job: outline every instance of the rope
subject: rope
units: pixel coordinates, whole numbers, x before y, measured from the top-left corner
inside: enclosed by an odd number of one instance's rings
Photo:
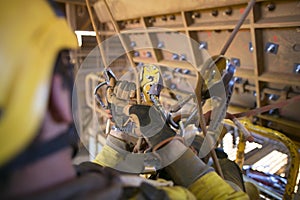
[[[108,68],[107,61],[106,62],[104,51],[102,45],[101,47],[101,42],[102,42],[98,31],[96,26],[92,12],[90,5],[89,0],[86,0],[86,4],[91,21],[92,25],[92,26],[95,32],[96,36],[97,43],[99,48],[101,57],[103,62],[103,64],[106,70]]]
[[[137,91],[136,89],[137,99],[137,103],[140,104],[141,102],[140,89],[140,84],[139,75],[137,71],[136,66],[133,60],[133,59],[130,54],[126,44],[120,32],[120,30],[115,19],[114,18],[110,9],[108,5],[106,0],[103,1],[106,7],[111,21],[115,30],[118,35],[122,45],[125,50],[127,56],[131,66],[133,69],[136,79],[136,85]]]
[[[231,34],[229,38],[224,45],[220,53],[220,55],[225,55],[225,54],[233,40],[240,28],[243,23],[248,15],[250,11],[253,7],[255,3],[255,0],[251,0],[246,8],[244,12],[234,29]]]

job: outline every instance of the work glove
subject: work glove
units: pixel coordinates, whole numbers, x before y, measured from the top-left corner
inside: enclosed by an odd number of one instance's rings
[[[134,83],[126,81],[118,81],[114,87],[109,89],[107,96],[108,96],[108,101],[110,104],[110,108],[112,117],[112,121],[114,122],[116,127],[121,131],[129,134],[134,137],[144,137],[147,141],[150,146],[154,146],[164,140],[177,134],[168,124],[164,115],[158,108],[153,105],[152,106],[146,105],[137,105],[135,100],[136,96],[136,86]]]
[[[153,106],[145,105],[132,105],[127,108],[127,113],[130,117],[130,118],[134,123],[134,130],[136,135],[140,135],[144,137],[150,146],[153,147],[163,141],[167,139],[176,135],[176,133],[169,125],[166,120],[166,118],[162,112],[156,106],[152,105]]]
[[[164,146],[162,143],[169,138],[172,140],[172,137],[176,135],[176,133],[169,125],[166,121],[166,118],[164,114],[160,109],[153,105],[138,105],[133,101],[135,96],[135,84],[125,81],[116,82],[115,88],[110,88],[107,95],[112,117],[116,125],[117,129],[111,131],[106,140],[106,144],[115,151],[115,159],[110,159],[108,165],[103,162],[98,162],[123,171],[131,172],[142,171],[144,165],[143,162],[144,159],[135,159],[131,158],[134,154],[130,154],[130,148],[128,148],[128,143],[127,136],[138,138],[143,137],[148,145],[142,149],[149,151],[157,147],[156,151]],[[103,160],[108,160],[101,157],[98,156],[98,161]],[[136,166],[132,166],[134,161]],[[169,155],[169,151],[165,153]],[[171,159],[164,159],[168,161]],[[109,154],[112,155],[111,151]],[[142,162],[141,164],[138,160]]]
[[[115,124],[115,126],[121,130],[126,132],[126,131],[129,127],[126,126],[126,122],[128,122],[129,116],[124,114],[124,108],[128,105],[136,103],[134,99],[135,99],[136,95],[136,86],[134,83],[126,81],[118,81],[114,87],[109,87],[107,90],[107,99],[109,106],[108,106],[110,110],[112,116],[112,120]]]

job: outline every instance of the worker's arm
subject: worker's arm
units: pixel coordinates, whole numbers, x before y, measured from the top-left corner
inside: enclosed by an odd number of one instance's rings
[[[107,142],[108,144],[104,145],[103,147],[96,157],[92,162],[93,162],[102,166],[106,167],[115,168],[115,167],[118,163],[124,159],[125,155],[123,152],[124,151],[125,152],[126,150],[125,149],[126,143],[114,137],[109,135],[107,138]],[[111,140],[113,140],[113,141],[118,148],[118,150],[116,150],[116,148],[110,146],[109,144]]]
[[[198,156],[193,153],[191,149],[187,149],[187,150],[181,157],[171,164],[165,168],[166,171],[175,183],[179,185],[183,186],[187,188],[195,195],[196,199],[205,199],[209,200],[214,199],[239,199],[249,199],[248,195],[241,191],[236,191],[228,184],[214,172],[214,170],[206,165]],[[176,146],[181,145],[185,145],[181,143],[176,143]]]
[[[248,200],[249,198],[247,194],[241,191],[238,192],[234,190],[221,178],[214,172],[210,172],[200,178],[187,188],[179,186],[169,187],[165,187],[159,188],[165,191],[170,199],[186,199],[191,200],[195,199],[208,200],[224,200],[228,199],[233,200]]]
[[[214,170],[203,163],[192,151],[188,149],[179,159],[166,168],[166,170],[173,179],[176,184],[181,186],[171,187],[161,187],[161,189],[165,191],[171,199],[175,199],[180,197],[180,199],[209,199],[207,200],[216,199],[249,199],[247,194],[240,191],[236,191],[214,172]],[[105,145],[102,150],[97,156],[93,162],[101,165],[114,168],[123,158],[123,154],[119,152],[107,145]],[[125,150],[125,144],[113,137],[114,142],[121,142],[118,147],[123,147]],[[177,145],[180,144],[176,142]]]

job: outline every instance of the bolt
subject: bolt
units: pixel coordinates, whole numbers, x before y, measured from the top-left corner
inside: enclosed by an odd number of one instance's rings
[[[175,15],[171,15],[169,18],[171,19],[169,20],[175,20],[176,18],[176,16]]]
[[[268,52],[273,53],[275,50],[276,46],[274,44],[270,44],[268,48],[267,49]]]
[[[182,54],[180,57],[180,59],[181,61],[185,61],[186,59],[186,55]]]
[[[235,77],[234,80],[236,83],[241,83],[243,79],[239,77]]]
[[[137,66],[140,67],[141,67],[145,64],[143,62],[139,62]]]
[[[275,100],[279,99],[279,96],[274,94],[270,94],[268,98],[270,100],[277,101]]]
[[[254,48],[253,47],[252,42],[249,42],[249,51],[252,52],[253,52]]]
[[[172,56],[173,61],[174,60],[178,60],[179,59],[179,55],[174,53]]]
[[[205,42],[200,42],[199,48],[200,50],[203,49],[207,49],[207,43]]]
[[[177,88],[176,84],[172,83],[170,86],[171,89],[176,89]]]
[[[154,17],[150,17],[148,20],[149,23],[153,23],[157,21],[156,20]]]
[[[194,12],[191,17],[193,18],[191,19],[200,18],[200,16],[201,16],[199,12]]]
[[[135,47],[136,45],[135,41],[132,41],[130,44],[131,47]]]
[[[236,60],[233,61],[236,66],[238,64],[238,60],[234,59]]]
[[[240,66],[240,60],[237,58],[232,58],[231,61],[235,66]]]
[[[212,10],[211,15],[215,17],[217,17],[219,13],[218,14],[218,10]]]
[[[185,69],[181,72],[184,74],[190,74],[190,70],[186,69]]]
[[[277,54],[277,53],[279,46],[280,45],[268,42],[266,45],[265,50],[266,52],[270,53]]]
[[[174,72],[181,73],[182,71],[183,70],[179,68],[175,68],[174,71]]]
[[[148,52],[146,52],[146,57],[148,57],[148,58],[152,57],[152,56],[151,52],[146,51]]]
[[[295,64],[295,71],[296,73],[300,73],[300,64]]]
[[[139,56],[139,52],[137,51],[134,52],[134,57],[138,57]]]
[[[159,42],[157,46],[159,48],[163,48],[164,47],[164,43],[163,42]]]
[[[127,22],[126,21],[122,21],[121,23],[120,21],[120,27],[123,28],[126,26]]]
[[[232,15],[233,10],[231,9],[233,8],[228,8],[225,10],[225,14],[229,16]]]
[[[252,120],[252,123],[255,124],[258,122],[259,118],[255,116],[254,116]]]
[[[271,128],[273,124],[270,120],[269,122],[268,120],[267,127]]]
[[[161,19],[163,20],[161,21],[167,21],[167,17],[165,16],[164,15]]]
[[[272,109],[267,113],[270,115],[279,115],[279,110],[277,109]]]
[[[274,11],[276,7],[276,5],[275,4],[271,2],[271,4],[270,2],[267,6],[267,10],[270,11]]]

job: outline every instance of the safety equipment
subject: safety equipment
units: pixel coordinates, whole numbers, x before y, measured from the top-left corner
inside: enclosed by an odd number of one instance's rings
[[[168,124],[162,113],[154,106],[144,105],[136,105],[138,104],[130,105],[128,104],[124,106],[119,106],[127,101],[118,98],[117,101],[119,104],[112,103],[112,114],[114,118],[116,125],[123,125],[121,126],[117,126],[117,133],[121,131],[126,132],[122,135],[126,135],[128,134],[134,137],[141,137],[145,138],[149,146],[153,147],[163,141],[176,135],[176,133]],[[121,138],[113,134],[117,138],[127,141],[129,139],[125,139],[125,137]],[[119,82],[121,83],[116,85],[129,84],[126,82]],[[111,132],[115,132],[113,129]],[[121,144],[116,146],[122,146]]]
[[[125,81],[117,81],[115,86],[113,87],[109,87],[107,93],[107,101],[109,104],[108,108],[109,107],[111,111],[111,113],[113,117],[113,121],[115,122],[116,127],[126,132],[132,132],[130,127],[126,126],[129,118],[130,117],[125,115],[124,110],[126,106],[137,102],[133,102],[136,96],[136,86],[134,83],[130,82],[123,80]],[[124,129],[129,128],[130,130],[126,130]]]
[[[128,113],[135,125],[135,131],[137,135],[141,135],[148,140],[148,144],[152,147],[163,141],[176,135],[176,133],[167,123],[167,122],[162,113],[156,106],[142,105],[133,105],[128,108]]]
[[[30,1],[14,0],[12,1],[1,1],[0,6],[0,33],[1,37],[0,56],[1,67],[0,80],[0,108],[1,112],[0,121],[0,166],[4,165],[18,155],[21,151],[25,149],[35,137],[44,115],[48,101],[49,88],[51,81],[52,73],[56,58],[60,50],[64,49],[77,48],[76,36],[71,31],[64,18],[58,18],[47,2],[38,0]]]
[[[153,144],[153,138],[155,138],[155,135],[160,135],[160,139],[154,142],[156,144],[161,141],[176,134],[166,123],[166,119],[163,113],[154,105],[137,105],[135,99],[136,101],[136,87],[135,83],[124,80],[122,81],[117,81],[114,87],[110,86],[108,88],[107,95],[107,99],[115,124],[118,129],[127,133],[132,133],[136,136],[142,136],[147,138],[151,138]],[[142,80],[141,85],[143,88],[143,92],[147,93],[147,98],[149,97],[149,93],[151,88],[157,84],[160,78],[160,74],[157,67],[153,65],[147,65],[143,67],[143,73],[141,74]]]
[[[151,95],[159,96],[161,90],[163,85],[161,74],[158,67],[154,65],[149,64],[145,64],[147,65],[144,65],[141,71],[140,76],[141,87],[143,94],[144,98],[144,102],[148,104],[152,104],[153,103],[151,97]]]

